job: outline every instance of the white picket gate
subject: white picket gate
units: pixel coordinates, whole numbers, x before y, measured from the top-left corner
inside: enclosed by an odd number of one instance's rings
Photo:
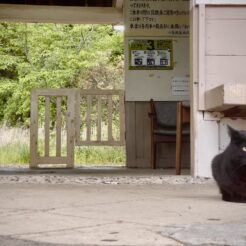
[[[125,144],[125,132],[124,99],[124,91],[120,90],[92,90],[70,89],[33,89],[31,95],[31,113],[30,136],[30,167],[34,168],[50,166],[74,168],[74,149],[75,145],[81,146],[96,145],[120,146]],[[46,112],[39,112],[44,108]],[[40,107],[42,103],[44,107]],[[43,139],[41,136],[43,132]]]

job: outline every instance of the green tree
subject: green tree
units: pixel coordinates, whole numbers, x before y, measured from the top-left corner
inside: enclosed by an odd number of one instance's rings
[[[123,34],[113,30],[112,26],[108,25],[69,25],[47,24],[30,24],[0,23],[0,122],[13,126],[17,125],[24,126],[29,126],[30,108],[30,93],[32,88],[68,88],[72,87],[85,88],[107,88],[114,89],[123,87]]]

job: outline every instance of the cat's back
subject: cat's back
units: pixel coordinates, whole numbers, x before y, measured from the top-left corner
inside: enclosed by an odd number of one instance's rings
[[[218,181],[220,179],[222,172],[222,168],[224,156],[224,153],[221,153],[214,157],[214,159],[212,161],[212,174],[214,178],[214,179]]]

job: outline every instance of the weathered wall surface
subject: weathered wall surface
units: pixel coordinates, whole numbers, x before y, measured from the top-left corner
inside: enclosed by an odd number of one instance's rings
[[[149,108],[149,102],[126,102],[126,110],[127,120],[126,124],[127,152],[127,166],[129,167],[150,168],[150,120],[148,116]],[[158,145],[157,156],[157,167],[160,168],[175,167],[175,143],[164,143]],[[190,160],[189,143],[183,144],[182,159],[182,167],[190,167]]]
[[[191,63],[192,71],[191,75],[192,91],[193,117],[192,136],[193,142],[191,149],[192,169],[195,176],[202,176],[211,177],[211,162],[215,155],[223,151],[229,143],[229,138],[227,132],[227,124],[229,124],[237,129],[246,129],[245,118],[233,117],[223,117],[223,111],[217,112],[206,112],[206,105],[210,104],[206,100],[206,92],[220,85],[227,84],[245,84],[246,71],[244,67],[246,56],[245,44],[246,36],[244,31],[246,22],[246,5],[232,5],[236,2],[230,1],[230,5],[224,6],[221,0],[221,5],[206,5],[206,1],[191,1],[192,13],[192,42]]]
[[[150,167],[150,120],[148,116],[149,109],[149,105],[148,101],[152,98],[159,101],[189,100],[189,87],[183,90],[187,91],[176,92],[189,85],[189,1],[185,0],[172,1],[126,0],[124,9],[125,25],[125,79],[126,101],[126,129],[127,167]],[[137,40],[144,41],[149,40],[171,41],[172,47],[171,52],[173,67],[160,68],[148,66],[144,67],[134,67],[132,56],[133,56],[132,49],[128,44]],[[162,144],[158,146],[157,163],[157,167],[174,167],[175,163],[175,144]],[[183,151],[184,155],[183,165],[189,166],[189,144],[186,144]],[[143,59],[140,56],[136,58]],[[155,47],[153,50],[159,49]]]

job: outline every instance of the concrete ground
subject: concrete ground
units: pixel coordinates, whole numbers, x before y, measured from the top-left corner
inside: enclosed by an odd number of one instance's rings
[[[26,246],[85,245],[89,246],[96,245],[146,246],[165,245],[219,245],[246,246],[246,221],[245,204],[223,202],[216,186],[213,181],[204,179],[195,179],[185,175],[179,177],[167,175],[164,170],[133,170],[123,169],[93,170],[81,169],[73,171],[52,170],[30,171],[26,169],[10,171],[2,168],[0,174],[0,246]]]

